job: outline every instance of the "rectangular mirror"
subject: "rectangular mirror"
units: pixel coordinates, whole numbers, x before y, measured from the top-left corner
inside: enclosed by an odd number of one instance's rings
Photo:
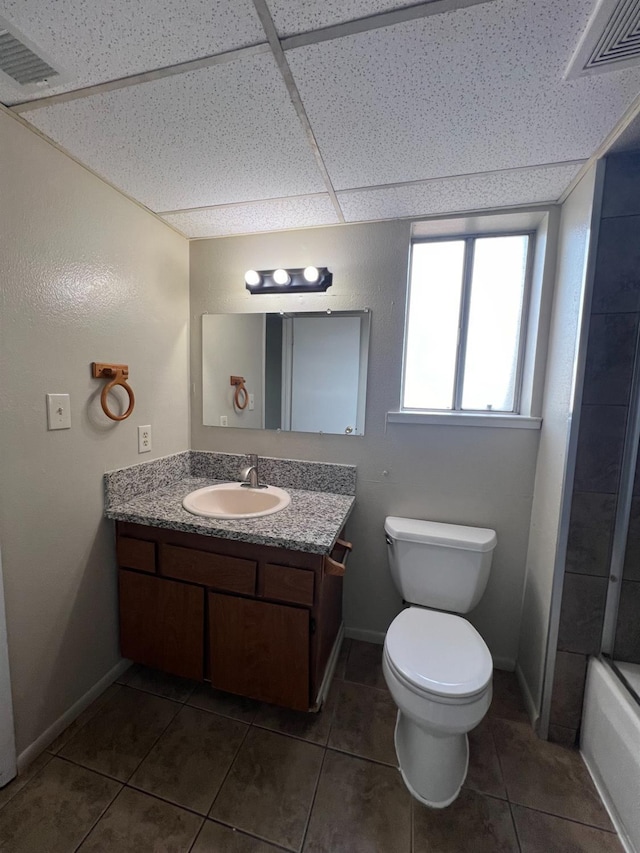
[[[364,434],[368,353],[370,329],[370,311],[350,312],[243,314],[205,314],[202,319],[203,379],[203,425],[358,435]]]

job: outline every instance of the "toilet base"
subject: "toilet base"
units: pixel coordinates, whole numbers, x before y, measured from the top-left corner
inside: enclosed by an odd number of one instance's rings
[[[400,773],[407,788],[414,798],[430,808],[445,808],[457,799],[467,774],[469,758],[468,738],[466,733],[441,736],[437,736],[422,728],[398,710],[394,738]]]

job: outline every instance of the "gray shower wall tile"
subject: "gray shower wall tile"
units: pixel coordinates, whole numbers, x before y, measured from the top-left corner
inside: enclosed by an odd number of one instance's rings
[[[616,494],[618,489],[627,415],[627,408],[623,406],[582,405],[574,485],[575,491]]]
[[[627,152],[607,156],[606,161],[602,214],[603,218],[640,214],[640,152]]]
[[[640,663],[640,582],[624,580],[622,583],[615,640],[614,655],[616,659],[631,663]]]
[[[627,216],[601,220],[597,252],[593,298],[591,309],[592,313],[619,313],[640,311],[640,216]]]
[[[563,651],[558,651],[556,658],[550,719],[551,724],[557,725],[570,729],[577,729],[580,725],[586,677],[587,661],[587,655]]]
[[[632,500],[625,554],[623,574],[624,579],[640,582],[640,496],[634,496]],[[640,467],[639,465],[636,470],[636,477]]]
[[[619,314],[595,314],[591,317],[582,400],[583,404],[599,404],[628,405],[635,353],[639,315],[634,313],[623,313]]]
[[[566,560],[566,570],[573,573],[605,576],[609,575],[610,556],[617,499],[615,495],[592,492],[573,492]]]
[[[559,651],[567,651],[587,655],[596,654],[600,651],[602,630],[607,589],[608,579],[566,572],[564,582],[559,629],[558,646]]]

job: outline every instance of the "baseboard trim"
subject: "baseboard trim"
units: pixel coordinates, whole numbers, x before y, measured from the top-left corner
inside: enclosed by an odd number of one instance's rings
[[[540,714],[531,694],[528,684],[520,666],[516,663],[515,670],[519,685],[521,689],[527,713],[530,719],[533,729],[537,732],[540,719]]]
[[[353,639],[383,645],[386,632],[374,631],[366,629],[353,628],[345,627],[344,634],[345,638]]]
[[[512,672],[515,670],[515,661],[511,658],[504,657],[492,655],[494,668],[497,669]]]
[[[17,756],[18,775],[30,764],[102,693],[130,666],[131,660],[122,659],[113,667],[34,741]]]

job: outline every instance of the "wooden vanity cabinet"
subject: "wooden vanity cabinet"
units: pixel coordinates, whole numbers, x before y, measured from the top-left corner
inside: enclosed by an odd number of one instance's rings
[[[117,550],[119,569],[120,633],[122,655],[137,662],[195,680],[208,680],[218,689],[299,710],[313,709],[342,620],[342,579],[339,565],[326,556],[127,523],[117,522]]]

